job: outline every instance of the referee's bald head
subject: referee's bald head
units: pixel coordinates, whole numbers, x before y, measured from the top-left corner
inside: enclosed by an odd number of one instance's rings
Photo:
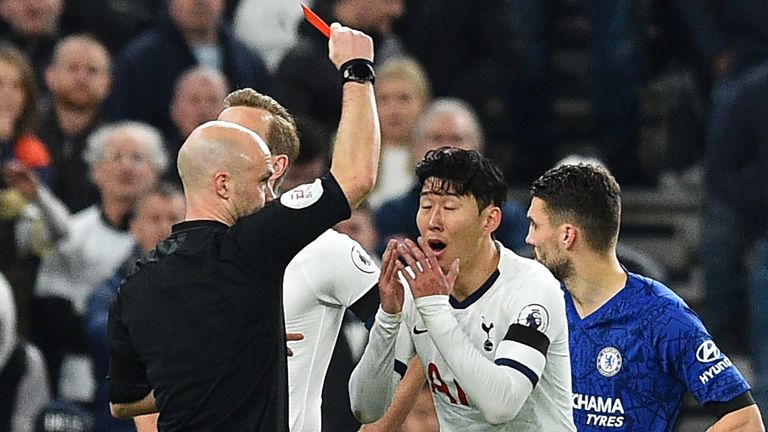
[[[203,202],[208,202],[202,209],[217,201],[228,201],[235,220],[258,209],[264,204],[257,202],[247,202],[261,199],[252,195],[249,190],[256,186],[262,177],[271,175],[272,169],[269,150],[266,144],[258,134],[248,129],[233,123],[218,120],[205,123],[194,130],[180,149],[178,157],[178,169],[189,205],[195,206]]]

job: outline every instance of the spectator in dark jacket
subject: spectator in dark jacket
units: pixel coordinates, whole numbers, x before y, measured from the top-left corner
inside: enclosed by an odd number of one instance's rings
[[[175,82],[184,71],[193,66],[205,66],[220,70],[224,73],[232,89],[251,87],[263,92],[269,84],[268,72],[262,60],[234,38],[223,21],[224,0],[168,0],[169,16],[164,18],[152,29],[138,37],[127,46],[116,60],[113,92],[105,107],[105,114],[108,120],[132,119],[149,123],[165,131],[173,128],[169,109]]]
[[[76,212],[98,202],[98,190],[87,175],[88,167],[83,157],[87,137],[100,123],[101,107],[109,92],[111,81],[111,59],[105,47],[98,41],[90,36],[74,35],[62,39],[56,46],[52,61],[45,74],[45,80],[51,96],[49,102],[42,111],[37,130],[38,135],[48,147],[52,158],[51,177],[51,188],[53,193],[60,198],[71,212]]]

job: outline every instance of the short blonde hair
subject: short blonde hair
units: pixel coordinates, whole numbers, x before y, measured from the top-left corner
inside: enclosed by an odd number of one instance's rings
[[[427,104],[431,98],[431,84],[424,68],[414,59],[406,57],[398,57],[387,61],[379,68],[377,68],[377,81],[380,85],[382,81],[399,79],[409,82],[416,90],[419,95]]]
[[[269,96],[260,93],[250,88],[245,88],[231,92],[224,100],[226,108],[241,106],[262,109],[272,114],[272,121],[270,125],[266,142],[270,150],[274,154],[282,154],[286,155],[292,164],[298,156],[300,145],[297,127],[294,117],[281,105],[274,99]]]

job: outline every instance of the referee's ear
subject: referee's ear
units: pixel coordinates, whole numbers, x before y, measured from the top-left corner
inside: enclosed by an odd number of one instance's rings
[[[215,189],[217,196],[223,199],[229,199],[230,197],[231,186],[230,183],[232,181],[231,177],[229,173],[225,171],[217,171],[214,175],[214,181]]]

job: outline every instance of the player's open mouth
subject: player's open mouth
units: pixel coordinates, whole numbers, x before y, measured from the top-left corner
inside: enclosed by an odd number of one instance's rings
[[[444,243],[438,240],[428,240],[428,246],[430,247],[437,257],[439,257],[445,249],[447,245]]]

